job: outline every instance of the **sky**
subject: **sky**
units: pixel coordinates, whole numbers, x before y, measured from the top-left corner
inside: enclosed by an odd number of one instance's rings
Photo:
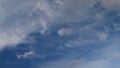
[[[0,68],[118,68],[120,67],[119,63],[120,63],[120,30],[120,0],[0,0]]]

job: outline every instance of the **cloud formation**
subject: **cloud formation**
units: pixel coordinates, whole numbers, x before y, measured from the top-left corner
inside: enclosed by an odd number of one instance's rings
[[[26,52],[23,54],[17,55],[18,60],[19,59],[24,58],[28,58],[34,56],[36,54],[32,51],[28,51],[30,52]]]
[[[37,68],[49,68],[47,67],[54,68],[115,68],[113,67],[119,68],[120,64],[119,66],[120,59],[119,61],[120,55],[119,51],[120,53],[119,46],[120,48],[119,43],[119,38],[115,38],[115,37],[113,38],[109,41],[110,42],[103,45],[107,45],[103,48],[97,49],[98,50],[94,49],[92,53],[88,52],[89,53],[84,53],[86,54],[90,53],[90,56],[93,56],[89,58],[91,60],[88,60],[88,58],[73,58],[71,59],[70,55],[58,60],[54,61],[46,62],[47,63],[43,63]],[[74,54],[70,53],[72,57],[72,55]],[[87,51],[86,49],[85,51]],[[79,54],[78,52],[77,54]]]
[[[120,10],[120,6],[119,8],[120,4],[119,6],[120,2],[120,0],[102,0],[104,7],[114,11],[118,11],[119,13]]]
[[[0,49],[3,49],[4,47],[11,46],[15,45],[23,41],[28,35],[34,31],[39,31],[41,34],[45,34],[47,30],[53,30],[48,27],[53,27],[58,26],[62,24],[64,25],[64,27],[62,26],[61,25],[62,29],[58,29],[57,32],[60,36],[67,35],[71,34],[71,36],[78,37],[82,36],[82,39],[88,37],[87,40],[92,37],[93,37],[92,40],[95,40],[96,37],[99,37],[100,41],[107,40],[108,38],[108,34],[102,33],[101,33],[97,35],[95,34],[99,32],[99,27],[101,27],[105,31],[104,26],[106,26],[105,17],[107,15],[107,11],[113,10],[118,11],[119,11],[119,1],[117,0],[101,0],[101,4],[103,8],[107,10],[102,10],[98,11],[98,10],[95,6],[97,5],[97,1],[99,0],[90,0],[92,1],[86,0],[52,0],[50,3],[49,0],[39,0],[31,1],[33,0],[27,1],[22,0],[20,1],[11,0],[13,1],[3,0],[5,1],[1,0],[0,3],[1,3],[0,8],[0,15],[2,15],[2,17],[0,19]],[[76,42],[72,42],[72,44],[79,42],[79,40],[78,38],[73,40],[71,39],[67,42],[77,40]],[[66,44],[68,43],[64,43],[62,44]],[[98,20],[99,18],[100,20],[100,21]],[[93,9],[94,6],[95,8]],[[74,34],[73,32],[74,30]],[[108,10],[109,9],[111,10]],[[66,26],[68,27],[65,27]]]
[[[32,51],[26,52],[22,54],[17,55],[18,59],[31,57],[31,56],[38,59],[42,58],[40,57],[44,58],[46,54],[44,55],[40,55],[41,52],[49,53],[51,53],[46,55],[57,55],[52,52],[59,54],[58,51],[56,51],[59,46],[64,49],[63,52],[65,51],[64,55],[65,55],[62,59],[58,59],[44,63],[39,64],[38,67],[41,68],[89,68],[112,68],[112,66],[116,66],[115,62],[117,62],[115,60],[119,59],[120,55],[120,51],[116,48],[119,48],[119,44],[118,40],[120,40],[120,39],[115,39],[113,38],[114,36],[119,38],[120,25],[119,22],[120,6],[119,8],[120,1],[118,0],[28,0],[10,0],[0,0],[0,50],[4,49],[6,47],[14,47],[18,45],[16,44],[23,43],[29,35],[35,31],[39,32],[40,36],[40,41],[36,43],[38,45],[32,46],[30,46],[34,48],[31,48],[37,52]],[[82,56],[86,55],[85,56],[87,55],[87,58],[92,60],[89,60],[81,59]],[[40,46],[41,50],[37,50]],[[37,41],[32,39],[32,42]],[[75,58],[76,54],[79,57]],[[47,35],[46,34],[46,33],[50,33],[51,34]],[[104,45],[103,49],[102,50],[102,45]],[[119,34],[117,34],[113,33],[115,32]],[[43,45],[43,50],[42,48]],[[88,57],[91,56],[93,57]]]
[[[0,21],[0,49],[2,49],[7,46],[8,46],[8,47],[12,45],[12,46],[17,44],[23,41],[28,35],[29,34],[35,30],[39,30],[41,33],[45,33],[45,32],[47,29],[47,23],[49,22],[50,18],[52,19],[54,15],[53,10],[49,7],[51,7],[47,1],[41,0],[35,0],[34,2],[32,1],[24,1],[24,4],[23,1],[17,1],[13,0],[9,2],[8,0],[4,0],[6,1],[1,1],[0,10],[1,10],[0,13],[1,16]]]

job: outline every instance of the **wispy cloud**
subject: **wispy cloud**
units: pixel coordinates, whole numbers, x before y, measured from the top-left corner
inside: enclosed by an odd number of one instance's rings
[[[119,6],[120,1],[116,0],[101,0],[100,5],[98,5],[97,0],[51,0],[53,1],[45,0],[37,0],[31,1],[33,0],[26,1],[28,0],[22,0],[18,1],[14,0],[10,1],[6,0],[0,0],[0,15],[3,15],[1,16],[0,17],[0,48],[1,50],[7,47],[15,46],[23,41],[28,35],[34,31],[37,31],[41,33],[42,34],[44,34],[49,30],[51,31],[51,34],[53,29],[50,29],[50,28],[54,27],[56,31],[54,32],[53,30],[53,33],[59,34],[58,35],[56,38],[59,36],[59,40],[63,42],[54,41],[48,43],[50,43],[49,46],[52,46],[52,42],[53,44],[58,46],[60,42],[60,45],[64,45],[71,48],[77,45],[81,45],[93,43],[98,43],[96,39],[99,39],[99,41],[104,41],[107,43],[109,43],[109,31],[113,30],[115,30],[111,28],[111,25],[117,29],[118,31],[119,29],[118,23],[115,24],[117,25],[110,24],[114,22],[110,20],[114,18],[112,17],[110,17],[108,13],[113,11],[119,12],[120,7]],[[86,61],[79,59],[78,60],[74,59],[69,59],[70,55],[65,57],[67,57],[67,60],[61,59],[61,61],[57,60],[55,60],[55,62],[50,61],[52,62],[44,64],[42,68],[68,68],[111,68],[109,67],[112,61],[111,56],[110,58],[108,54],[111,50],[112,51],[109,45],[105,45],[108,46],[107,50],[103,56],[105,56],[111,59],[107,59],[103,57],[101,58],[103,59],[98,59],[87,61]],[[18,55],[18,58],[25,58],[30,56],[34,54],[36,56],[34,52],[30,51],[31,52],[26,52],[23,54]],[[51,39],[47,35],[48,38],[43,37],[46,39],[44,42],[41,43],[46,43],[46,41],[49,38],[49,41],[53,40]],[[99,57],[95,54],[96,55],[91,54],[92,58],[96,58]],[[119,52],[114,52],[115,56],[119,56]],[[95,49],[96,50],[92,49],[97,53],[99,53],[98,50]],[[104,49],[99,50],[99,51],[103,53]],[[107,27],[111,29],[107,29],[104,27]],[[75,47],[77,48],[78,47],[79,49],[79,46]],[[54,34],[52,35],[49,36],[51,36],[55,35]],[[110,46],[114,47],[113,45]],[[88,48],[91,47],[90,45]],[[115,51],[114,48],[113,51]],[[87,55],[89,53],[88,51]],[[114,55],[113,58],[115,58]],[[67,37],[67,41],[66,39]]]
[[[19,59],[24,58],[28,58],[34,56],[36,54],[32,51],[28,51],[30,52],[24,52],[26,53],[17,55],[18,60]]]
[[[66,56],[66,58],[63,58],[59,60],[48,62],[44,63],[38,67],[46,68],[50,67],[51,68],[112,68],[114,67],[119,68],[120,65],[119,64],[120,53],[118,52],[120,51],[119,48],[119,41],[116,41],[120,38],[113,38],[115,39],[111,38],[113,39],[109,40],[109,43],[105,44],[105,47],[103,48],[97,49],[99,50],[94,49],[93,51],[95,52],[91,53],[90,52],[90,56],[93,56],[90,58],[89,59],[91,60],[87,60],[88,58],[72,58],[71,60],[70,56]],[[88,51],[87,55],[89,53]],[[72,56],[72,53],[71,54]]]
[[[35,30],[39,30],[42,34],[43,33],[48,29],[47,24],[50,20],[51,19],[53,18],[55,11],[51,9],[51,5],[46,1],[42,0],[35,0],[34,2],[32,1],[24,1],[24,4],[21,0],[18,4],[15,3],[17,2],[13,0],[9,2],[8,0],[4,0],[6,1],[1,1],[0,10],[1,10],[0,13],[1,16],[0,21],[0,49],[2,49],[7,46],[12,46],[17,44],[23,41],[24,38],[27,37],[28,34]]]

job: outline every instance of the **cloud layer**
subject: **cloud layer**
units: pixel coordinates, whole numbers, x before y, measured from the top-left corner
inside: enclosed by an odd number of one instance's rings
[[[46,51],[44,52],[48,54],[46,56],[51,55],[55,56],[61,49],[60,54],[61,52],[62,51],[67,53],[62,54],[65,55],[60,59],[56,59],[56,60],[38,64],[38,68],[68,68],[109,68],[113,66],[115,66],[115,60],[119,58],[119,49],[115,49],[120,47],[118,45],[119,43],[117,37],[119,38],[120,26],[119,22],[120,22],[119,18],[120,12],[120,6],[119,8],[120,1],[118,0],[50,0],[20,0],[21,1],[15,0],[10,0],[12,1],[6,0],[0,0],[0,50],[4,49],[6,47],[13,47],[17,46],[17,44],[21,43],[25,43],[27,37],[28,38],[32,38],[28,36],[30,35],[30,34],[35,32],[39,32],[40,39],[39,40],[37,39],[38,42],[36,43],[36,40],[32,39],[32,42],[27,39],[28,43],[31,42],[30,43],[35,41],[36,44],[33,46],[30,47],[32,47],[30,52],[26,52],[17,56],[19,58],[26,58],[30,56],[34,57],[35,56],[39,56],[36,58],[40,57],[40,50],[41,52]],[[83,55],[85,59],[81,59]],[[100,52],[101,56],[98,56]],[[88,60],[84,60],[87,58]],[[37,38],[39,38],[38,35]],[[38,48],[40,47],[41,49]]]
[[[50,25],[57,24],[61,24],[55,22],[62,22],[60,23],[68,22],[79,22],[79,23],[84,20],[94,19],[93,18],[91,11],[92,11],[91,8],[95,6],[97,4],[97,0],[90,0],[92,1],[84,0],[74,0],[76,1],[68,0],[54,0],[50,2],[47,0],[36,0],[33,2],[32,0],[28,1],[17,1],[13,0],[9,2],[8,0],[2,1],[4,0],[1,0],[0,11],[1,18],[0,19],[0,38],[1,36],[0,41],[1,39],[0,43],[1,49],[7,45],[12,45],[17,43],[23,40],[28,34],[37,29],[37,30],[39,29],[41,33],[45,33],[45,32],[49,27]],[[101,0],[102,6],[106,8],[114,11],[118,11],[119,13],[119,0],[109,0],[111,1],[105,0]],[[102,14],[99,14],[99,18],[101,17],[103,18]],[[94,26],[88,25],[88,27],[93,28]],[[73,25],[74,30],[76,30],[76,29]],[[81,29],[80,31],[84,30],[80,28],[78,29]],[[93,24],[96,23],[94,20]],[[87,26],[85,29],[87,30]],[[95,14],[94,12],[93,16]],[[71,23],[67,24],[69,25]],[[95,26],[97,25],[99,24],[96,24]],[[98,23],[100,24],[102,23]],[[79,32],[78,30],[77,32]],[[61,33],[60,31],[59,33]],[[98,18],[98,15],[97,16]]]

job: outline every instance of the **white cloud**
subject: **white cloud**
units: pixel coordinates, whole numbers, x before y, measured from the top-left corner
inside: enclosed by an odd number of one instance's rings
[[[51,4],[48,4],[50,3],[44,0],[39,0],[32,6],[34,6],[34,10],[38,10],[42,11],[46,14],[48,18],[53,18],[56,14],[57,13],[53,11],[55,10],[53,10]]]
[[[67,21],[70,22],[74,23],[79,21],[80,23],[80,20],[88,19],[89,15],[89,10],[95,5],[97,0],[90,0],[92,1],[86,0],[54,0],[56,4],[59,4],[59,7],[58,7],[54,4],[49,3],[47,0],[36,0],[33,2],[32,0],[28,1],[20,1],[17,5],[15,0],[10,1],[10,3],[8,0],[1,0],[0,3],[1,3],[0,8],[0,15],[4,16],[2,17],[0,17],[0,49],[2,49],[7,46],[15,45],[19,43],[30,33],[35,30],[39,30],[42,34],[46,33],[46,32],[50,25],[52,26],[52,24],[59,24],[58,22],[54,22],[55,19],[55,21],[57,20],[64,21],[63,23]],[[73,24],[73,28],[71,29],[67,28],[63,28],[57,31],[60,36],[69,35],[73,33],[73,31],[74,31],[79,34],[83,34],[82,32],[86,32],[84,34],[91,33],[92,33],[92,29],[97,25],[99,24],[97,23],[91,23],[93,24],[88,24],[88,25],[84,27],[84,26],[77,27],[77,29]],[[117,10],[119,9],[119,0],[102,0],[105,7],[110,8]],[[106,40],[108,37],[108,35],[103,33],[99,34],[98,35],[100,39],[101,40]],[[97,19],[102,19],[103,15],[99,14],[96,14]],[[34,18],[34,14],[37,14],[39,18],[38,18],[34,20],[30,20]],[[22,19],[20,18],[19,20],[19,17],[22,13],[28,17],[26,18],[24,15]],[[54,6],[59,10],[56,10],[53,8],[53,4]],[[30,16],[30,19],[27,19],[29,18]],[[8,1],[9,3],[8,5]],[[13,24],[10,24],[11,23]],[[77,30],[78,29],[80,30]]]
[[[25,3],[22,3],[21,0],[17,6],[17,3],[16,5],[14,1],[10,1],[8,5],[8,0],[4,1],[1,1],[0,10],[0,15],[3,15],[0,18],[0,48],[1,50],[8,46],[9,47],[14,46],[19,43],[23,41],[23,39],[25,39],[29,33],[33,32],[34,30],[38,30],[42,33],[45,33],[46,29],[47,31],[48,25],[47,23],[51,21],[49,20],[53,20],[51,19],[54,18],[55,14],[54,10],[52,10],[51,6],[47,1],[43,0],[35,0],[34,2],[32,1],[25,1]],[[34,15],[36,12],[39,16],[39,18],[35,20],[28,19],[30,18],[34,19]],[[44,16],[40,16],[41,12],[43,12]],[[24,14],[22,18],[21,19],[20,15],[21,17],[24,12]],[[24,16],[25,14],[27,17],[27,18]]]
[[[24,52],[26,53],[17,55],[18,60],[19,59],[24,58],[28,58],[34,56],[36,54],[32,51],[28,51],[30,52]]]
[[[20,27],[16,28],[11,28],[13,29],[10,28],[6,30],[5,29],[0,31],[0,50],[7,46],[10,47],[8,46],[13,46],[19,42],[23,42],[21,41],[25,38],[23,37],[26,37],[26,33],[27,34],[23,28],[18,28]]]
[[[0,24],[1,27],[0,28],[1,31],[0,32],[1,34],[0,35],[1,39],[0,37],[1,42],[0,43],[1,49],[2,49],[7,46],[14,45],[18,44],[19,43],[30,33],[35,30],[39,30],[42,34],[46,33],[47,30],[50,24],[56,24],[54,23],[50,23],[53,22],[57,18],[64,18],[62,17],[68,18],[65,20],[72,21],[70,20],[76,21],[77,18],[79,21],[79,13],[80,15],[80,16],[84,16],[84,14],[83,13],[87,11],[87,9],[91,8],[96,2],[96,0],[90,0],[92,1],[84,0],[74,0],[76,1],[69,0],[65,0],[59,1],[61,0],[55,2],[59,4],[59,6],[58,10],[53,9],[52,6],[55,5],[50,3],[46,0],[35,0],[34,2],[32,1],[25,1],[24,4],[21,0],[18,5],[16,4],[15,4],[14,0],[9,2],[11,4],[7,4],[8,2],[8,0],[4,0],[6,1],[1,1],[1,2],[3,6],[0,5],[0,10],[2,10],[0,14],[0,15],[3,14],[6,16],[4,21],[2,21],[0,20],[1,23]],[[59,36],[68,35],[74,32],[71,29],[67,28],[63,28],[58,31]],[[25,15],[29,17],[27,18],[22,19],[20,18],[19,20],[19,14],[20,16],[23,12],[24,14]],[[27,19],[30,17],[30,18],[34,18],[34,14],[36,14],[40,17],[38,19],[34,20]],[[12,19],[9,21],[7,20]],[[82,17],[81,18],[82,21]],[[60,20],[62,19],[58,19]],[[17,17],[14,17],[15,16]],[[11,23],[13,24],[10,24]],[[16,29],[18,30],[15,30]]]
[[[46,21],[45,21],[41,19],[40,21],[40,23],[41,21],[40,26],[41,24],[43,29],[39,32],[42,34],[45,34],[47,29],[48,29],[48,25],[47,25]]]
[[[75,47],[79,47],[84,45],[89,44],[89,45],[96,42],[94,39],[84,39],[80,37],[78,39],[72,40],[69,41],[64,44],[64,46],[70,48]]]
[[[108,38],[108,34],[106,33],[97,33],[97,37],[98,36],[100,41],[106,41]]]
[[[69,28],[62,28],[58,30],[58,33],[60,36],[69,35],[73,33],[73,30]]]

